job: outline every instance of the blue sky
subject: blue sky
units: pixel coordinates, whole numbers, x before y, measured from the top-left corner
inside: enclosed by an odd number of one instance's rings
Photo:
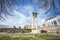
[[[44,14],[46,10],[42,9],[39,9],[38,6],[40,5],[38,5],[36,0],[33,0],[31,4],[31,0],[21,0],[23,1],[19,0],[17,0],[15,1],[19,4],[14,3],[16,4],[12,5],[13,9],[14,14],[13,12],[14,17],[13,15],[13,17],[9,16],[8,17],[7,19],[6,17],[6,21],[1,21],[0,25],[1,24],[8,25],[14,26],[14,25],[18,27],[21,26],[23,29],[24,25],[31,24],[32,20],[32,12],[37,12],[38,14],[38,24],[41,25],[42,25],[45,19],[55,16],[59,14],[60,14],[59,10],[60,12],[60,9],[55,12],[57,13],[49,13],[45,15],[46,14]],[[58,7],[60,6],[58,5],[57,5]],[[57,2],[56,1],[56,3],[57,3]],[[10,11],[10,13],[11,13],[11,12]]]

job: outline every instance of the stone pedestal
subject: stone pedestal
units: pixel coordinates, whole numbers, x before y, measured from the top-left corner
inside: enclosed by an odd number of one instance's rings
[[[38,30],[32,30],[31,34],[32,33],[40,33],[40,31]]]

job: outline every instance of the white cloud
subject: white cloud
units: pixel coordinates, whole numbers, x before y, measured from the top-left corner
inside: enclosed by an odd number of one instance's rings
[[[3,22],[0,23],[0,24],[9,25],[13,25],[14,27],[14,25],[18,26],[22,26],[22,27],[30,22],[28,21],[31,21],[31,16],[28,16],[28,17],[23,13],[26,11],[31,12],[31,7],[29,6],[25,6],[22,11],[23,12],[14,10],[14,15],[16,16],[12,17],[8,17],[7,21]]]
[[[18,9],[21,10],[19,11],[14,10],[14,15],[16,16],[12,17],[8,17],[7,21],[0,23],[1,24],[10,25],[14,25],[12,26],[16,25],[17,27],[20,26],[21,26],[23,29],[24,25],[29,24],[32,22],[32,13],[34,10],[32,6],[24,6],[24,7],[20,9],[22,10]],[[45,19],[40,19],[40,15],[38,15],[39,19],[38,20],[38,24],[41,25],[43,24],[44,20]],[[24,15],[25,12],[31,16],[29,16],[27,17],[25,13]],[[41,12],[40,10],[39,13],[41,13]],[[16,8],[17,10],[18,8],[19,7]],[[45,11],[42,12],[43,14],[44,12]]]

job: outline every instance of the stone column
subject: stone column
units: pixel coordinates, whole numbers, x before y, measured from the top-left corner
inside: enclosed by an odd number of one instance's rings
[[[34,13],[33,11],[32,16],[32,33],[39,33],[38,26],[38,22],[37,13]]]
[[[36,30],[38,25],[37,18],[37,13],[34,13],[33,11],[32,16],[32,29]]]

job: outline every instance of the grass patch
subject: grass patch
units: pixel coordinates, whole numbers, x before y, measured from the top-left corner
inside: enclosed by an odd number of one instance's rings
[[[0,37],[0,40],[12,40],[12,38],[8,36],[2,36],[4,37]]]
[[[15,37],[17,38],[13,38],[13,40],[37,40],[35,38],[29,37]]]
[[[37,40],[35,38],[29,37],[18,37],[12,38],[8,36],[4,36],[0,38],[0,40]]]
[[[9,36],[6,36],[0,37],[0,40],[60,40],[60,36],[53,35],[43,34],[34,34],[35,37],[17,37],[13,38]]]
[[[54,35],[42,34],[43,35],[37,34],[34,36],[39,39],[51,40],[60,40],[60,36]]]

